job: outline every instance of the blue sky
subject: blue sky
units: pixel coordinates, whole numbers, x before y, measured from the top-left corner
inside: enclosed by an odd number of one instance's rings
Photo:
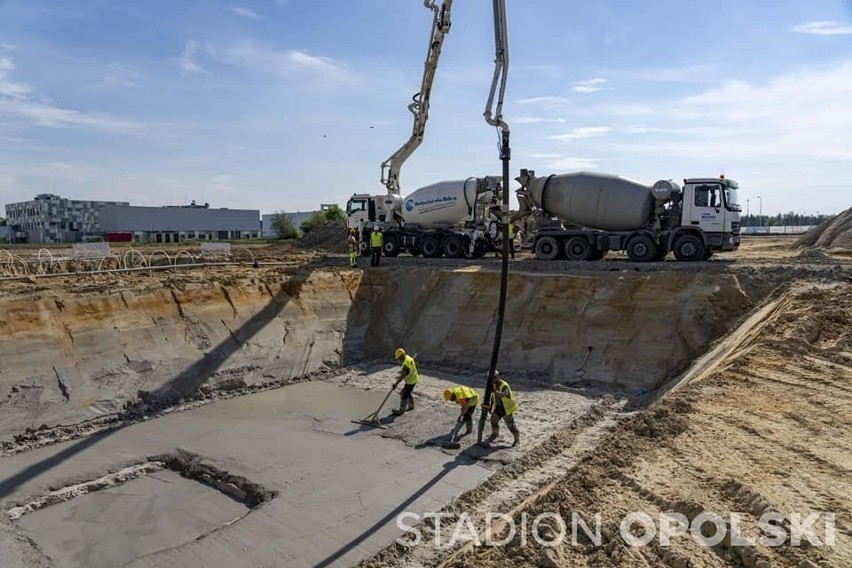
[[[314,209],[320,203],[343,203],[353,192],[382,192],[379,166],[409,135],[412,121],[406,107],[420,83],[431,16],[420,0],[0,0],[0,204],[28,199],[48,191],[80,199],[126,200],[136,204],[181,204],[193,199],[219,207],[256,208],[266,212]],[[622,174],[643,181],[724,174],[739,181],[754,214],[761,196],[764,213],[795,211],[835,213],[852,206],[852,1],[721,0],[716,2],[508,0],[510,45],[509,87],[504,113],[512,128],[513,176],[523,167],[546,173],[588,170]],[[435,181],[500,173],[496,132],[481,119],[494,61],[490,1],[457,0],[433,92],[425,142],[402,168],[403,194]]]

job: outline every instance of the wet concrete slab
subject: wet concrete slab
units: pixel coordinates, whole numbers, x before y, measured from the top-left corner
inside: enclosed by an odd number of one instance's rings
[[[170,549],[165,542],[152,541],[151,547],[167,550],[134,559],[128,566],[143,567],[166,566],[239,568],[245,566],[348,566],[374,553],[402,533],[396,525],[396,516],[403,511],[424,512],[437,510],[464,491],[473,488],[492,472],[463,454],[449,455],[431,446],[415,448],[380,435],[387,431],[362,429],[349,421],[371,414],[385,395],[384,388],[369,392],[328,383],[313,382],[219,402],[188,412],[175,414],[94,437],[58,445],[0,460],[0,503],[4,508],[44,494],[50,489],[83,479],[90,479],[129,462],[181,449],[198,454],[214,466],[279,492],[278,496],[236,523],[190,543]],[[50,529],[33,516],[26,529],[34,534]],[[414,420],[417,412],[429,413],[424,407],[405,417]],[[175,509],[184,509],[176,500]]]
[[[124,565],[138,558],[187,543],[243,517],[250,510],[246,506],[205,485],[183,478],[175,472],[165,470],[152,473],[117,487],[109,488],[40,510],[23,517],[19,524],[25,535],[33,540],[58,568],[111,568]]]

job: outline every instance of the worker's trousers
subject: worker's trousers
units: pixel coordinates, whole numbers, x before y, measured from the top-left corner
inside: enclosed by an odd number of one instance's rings
[[[401,392],[400,399],[400,405],[399,410],[402,412],[409,410],[414,410],[414,405],[413,392],[415,385],[413,384],[405,384]]]
[[[371,247],[371,266],[376,267],[380,265],[381,252],[382,248],[380,247]]]

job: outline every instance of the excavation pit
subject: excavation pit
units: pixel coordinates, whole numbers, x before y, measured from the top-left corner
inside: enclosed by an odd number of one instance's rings
[[[492,344],[498,272],[474,267],[438,270],[413,266],[363,271],[307,266],[298,269],[150,275],[86,284],[62,280],[36,292],[14,292],[0,298],[0,307],[8,316],[0,325],[0,437],[7,455],[0,460],[0,504],[20,504],[95,471],[112,471],[120,464],[183,448],[279,494],[259,511],[230,524],[252,504],[241,496],[232,508],[194,509],[188,502],[154,493],[164,480],[151,475],[25,515],[17,525],[51,557],[94,567],[100,562],[142,567],[170,565],[239,568],[258,565],[347,566],[373,555],[401,534],[395,516],[403,511],[436,512],[502,470],[528,491],[568,468],[617,425],[621,411],[631,401],[646,400],[686,368],[761,300],[769,288],[757,278],[718,271],[552,273],[544,270],[512,273],[500,365],[518,395],[522,445],[511,449],[506,428],[500,445],[487,451],[475,446],[475,433],[463,439],[461,452],[442,452],[439,441],[452,429],[458,409],[442,401],[442,389],[459,383],[482,389]],[[400,401],[393,393],[379,415],[389,423],[384,431],[351,424],[375,411],[399,373],[390,355],[400,344],[416,355],[422,380],[415,391],[416,410],[394,419],[389,413]],[[168,520],[193,529],[160,535],[145,516],[127,518],[137,531],[115,526],[106,538],[92,528],[91,517],[106,500],[108,508],[170,508]],[[106,541],[133,542],[137,533],[151,536],[125,548],[129,559],[96,556]],[[209,491],[227,500],[217,488],[184,480],[173,484],[204,501]],[[518,493],[495,498],[495,507],[513,501]]]

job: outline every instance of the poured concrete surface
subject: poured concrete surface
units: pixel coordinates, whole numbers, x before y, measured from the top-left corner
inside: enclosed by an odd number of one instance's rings
[[[52,559],[56,568],[110,568],[123,565],[138,558],[187,543],[240,518],[249,511],[246,506],[205,485],[183,478],[175,472],[164,470],[131,481],[123,485],[96,492],[29,514],[21,519],[20,525],[28,536]]]
[[[290,386],[278,390],[229,400],[73,442],[61,444],[0,460],[0,492],[4,509],[75,480],[90,479],[127,462],[181,448],[205,457],[220,468],[280,492],[278,496],[240,521],[197,541],[137,559],[131,566],[165,566],[234,568],[264,566],[348,566],[371,555],[401,534],[394,520],[401,511],[427,512],[439,510],[461,492],[473,488],[492,472],[462,454],[454,457],[430,446],[417,448],[380,436],[381,430],[364,430],[349,422],[372,412],[385,394],[317,382]],[[33,515],[25,528],[36,535],[52,529],[48,522],[41,526]],[[420,408],[405,418],[415,418],[418,411],[426,418],[434,418],[434,413]],[[152,549],[167,548],[170,541],[150,542]],[[84,536],[83,548],[97,546]],[[120,509],[123,501],[117,499],[113,504]],[[127,500],[127,515],[134,509]]]

